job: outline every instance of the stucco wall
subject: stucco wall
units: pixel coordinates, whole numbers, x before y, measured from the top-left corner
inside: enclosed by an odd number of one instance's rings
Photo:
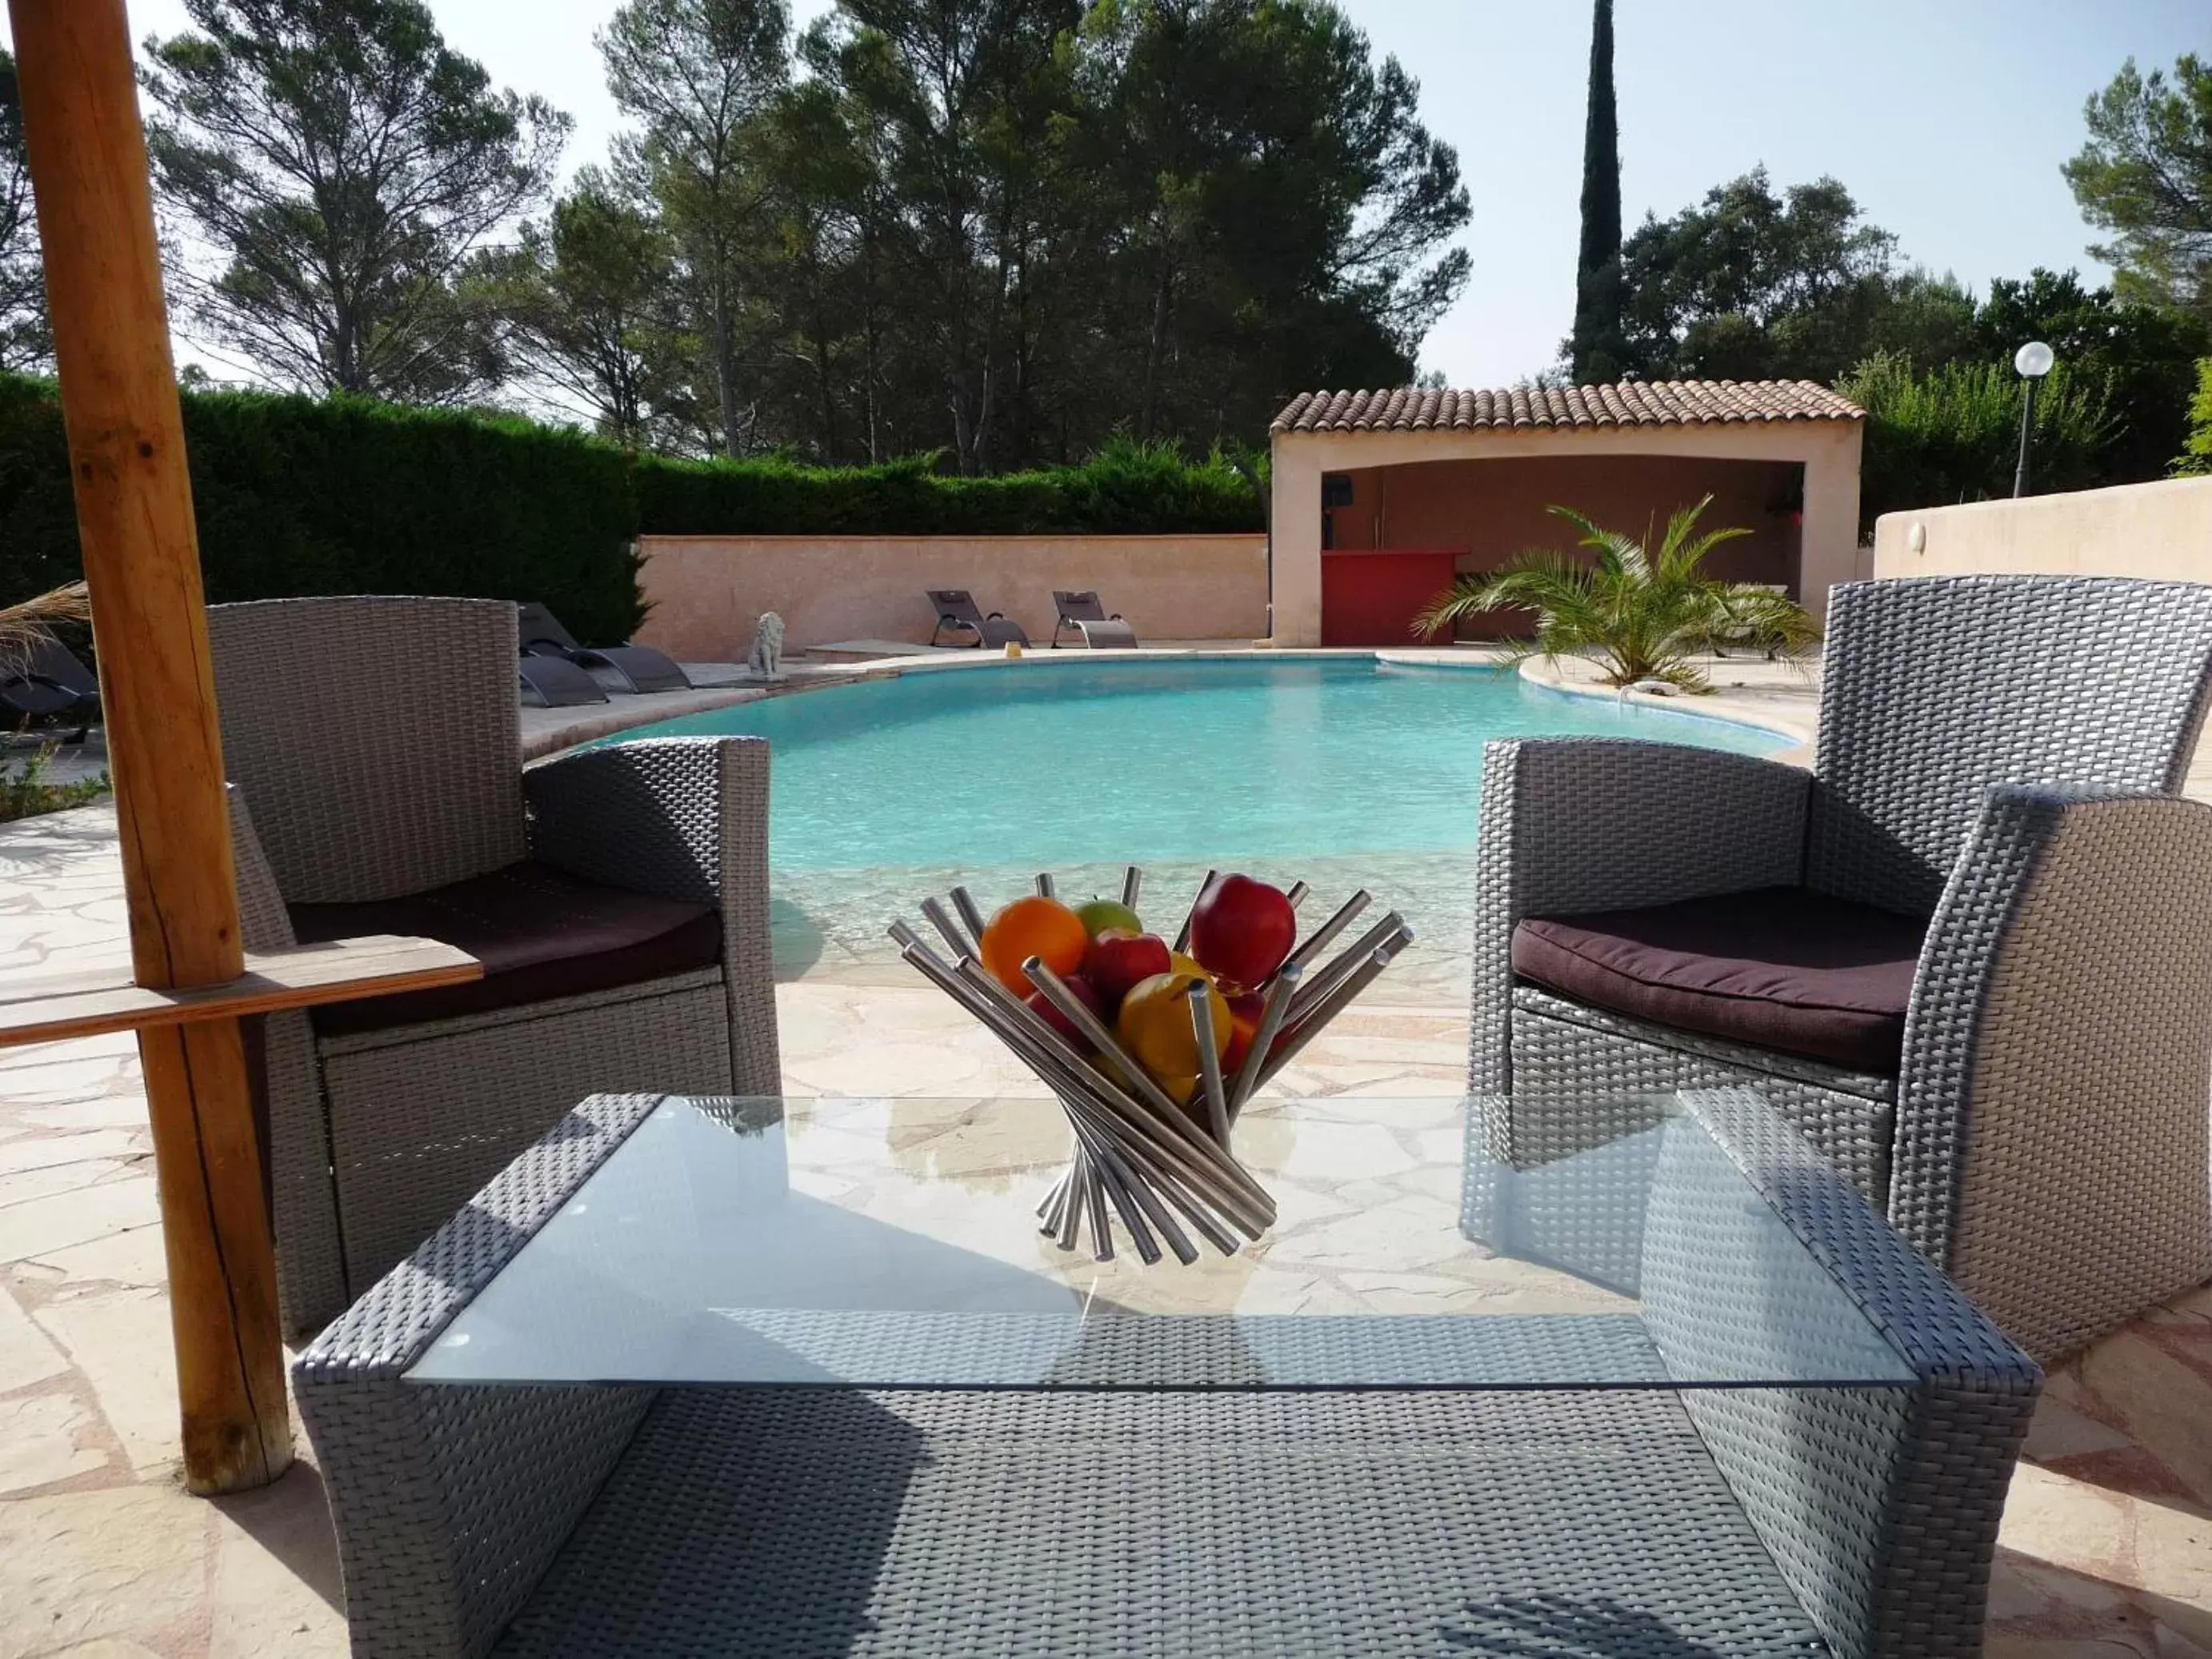
[[[1885,514],[1878,520],[1873,574],[1879,578],[1995,573],[2092,574],[2212,582],[2212,477],[2179,480]]]
[[[784,618],[787,649],[860,638],[926,643],[935,621],[926,588],[968,587],[984,611],[1000,611],[1022,623],[1039,647],[1049,641],[1054,617],[1053,590],[1096,588],[1109,610],[1123,612],[1142,639],[1255,639],[1266,633],[1266,540],[1256,534],[1146,537],[844,538],[813,537],[647,537],[641,539],[643,590],[652,610],[638,637],[686,660],[743,660],[759,614],[773,610]]]
[[[1278,433],[1273,442],[1276,638],[1284,646],[1314,645],[1322,638],[1320,578],[1320,482],[1324,472],[1442,466],[1436,487],[1448,489],[1459,468],[1496,469],[1459,474],[1463,489],[1491,479],[1513,492],[1506,510],[1512,518],[1545,503],[1530,498],[1580,479],[1583,500],[1592,499],[1607,469],[1618,469],[1639,489],[1656,484],[1664,496],[1712,461],[1753,462],[1802,471],[1803,501],[1797,580],[1800,599],[1817,616],[1824,614],[1829,586],[1857,576],[1859,468],[1862,432],[1857,421],[1777,421],[1680,427],[1420,432]],[[1393,545],[1416,544],[1401,518],[1391,513],[1386,535]],[[1507,482],[1517,465],[1536,475],[1527,495]],[[1753,514],[1740,510],[1714,521],[1752,523]],[[1536,538],[1516,532],[1507,551]],[[1774,497],[1755,492],[1757,517]],[[1717,556],[1716,570],[1730,568]]]

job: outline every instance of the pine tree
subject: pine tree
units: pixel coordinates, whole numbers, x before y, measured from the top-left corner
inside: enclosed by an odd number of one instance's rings
[[[1589,75],[1576,308],[1569,349],[1571,375],[1577,385],[1615,380],[1626,368],[1623,325],[1622,235],[1618,126],[1613,76],[1613,0],[1595,0]]]

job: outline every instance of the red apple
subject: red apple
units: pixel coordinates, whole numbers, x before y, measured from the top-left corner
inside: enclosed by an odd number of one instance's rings
[[[1073,1020],[1047,1000],[1041,990],[1027,997],[1026,1003],[1044,1022],[1083,1053],[1090,1049],[1090,1042]],[[1080,974],[1066,975],[1062,981],[1077,1000],[1103,1022],[1110,1024],[1110,1017],[1095,985]]]
[[[1170,953],[1165,942],[1156,935],[1109,927],[1093,939],[1083,965],[1083,973],[1109,1008],[1117,1008],[1130,989],[1143,980],[1171,970]]]
[[[1231,1015],[1231,1032],[1229,1045],[1222,1062],[1224,1073],[1233,1078],[1245,1060],[1257,1031],[1265,1006],[1265,996],[1253,990],[1232,994],[1226,999]]]
[[[1297,917],[1285,893],[1276,888],[1238,872],[1218,878],[1198,899],[1192,915],[1190,953],[1213,975],[1239,988],[1256,988],[1275,971],[1289,955],[1296,939]]]

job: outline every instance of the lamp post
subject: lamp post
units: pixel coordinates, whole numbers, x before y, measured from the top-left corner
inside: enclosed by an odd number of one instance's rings
[[[2038,384],[2053,368],[2056,356],[2051,346],[2040,341],[2032,341],[2021,347],[2014,358],[2014,367],[2025,383],[2023,407],[2014,495],[2016,499],[2027,493],[2033,413]]]

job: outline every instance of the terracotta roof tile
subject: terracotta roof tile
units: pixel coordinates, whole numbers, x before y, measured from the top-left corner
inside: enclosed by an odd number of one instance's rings
[[[1808,380],[1627,382],[1590,386],[1455,390],[1422,388],[1308,392],[1297,397],[1273,422],[1270,431],[1328,432],[1479,430],[1494,428],[1594,428],[1624,425],[1668,426],[1771,421],[1864,419],[1864,411],[1833,391]]]

